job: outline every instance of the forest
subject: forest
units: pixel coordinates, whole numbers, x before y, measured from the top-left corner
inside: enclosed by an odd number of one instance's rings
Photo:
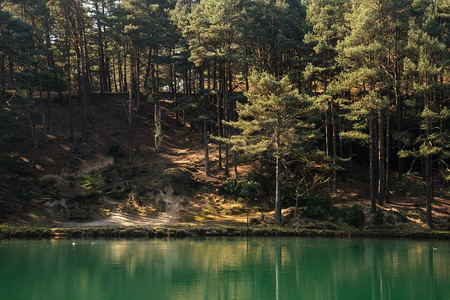
[[[213,169],[223,176],[221,191],[250,205],[263,202],[274,211],[273,223],[282,225],[282,209],[302,206],[313,201],[322,202],[337,194],[352,173],[365,178],[371,214],[379,217],[379,208],[392,202],[392,195],[401,188],[408,190],[417,188],[426,200],[424,224],[433,229],[433,207],[437,195],[446,202],[450,197],[450,152],[449,33],[450,3],[444,0],[55,0],[5,0],[0,2],[0,207],[5,215],[10,208],[11,196],[28,186],[18,178],[43,176],[32,163],[47,156],[44,137],[57,136],[71,146],[90,148],[95,140],[92,106],[101,102],[106,112],[110,99],[119,99],[119,114],[108,120],[113,128],[116,117],[127,134],[125,141],[110,140],[104,152],[125,165],[135,165],[140,148],[134,137],[139,129],[137,122],[149,124],[145,135],[156,153],[166,154],[168,139],[181,139],[176,130],[168,129],[163,114],[170,114],[180,128],[188,128],[196,132],[202,161],[202,172],[207,181]],[[306,211],[317,217],[326,209],[310,210]],[[65,121],[56,127],[56,119]],[[97,185],[95,175],[90,184]]]

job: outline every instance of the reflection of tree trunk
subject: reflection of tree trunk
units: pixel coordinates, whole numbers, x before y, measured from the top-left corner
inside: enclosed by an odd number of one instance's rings
[[[378,270],[378,263],[377,261],[376,252],[374,248],[372,250],[372,300],[376,300],[380,299],[380,286]]]
[[[281,281],[282,265],[282,251],[281,242],[276,240],[275,245],[275,261],[276,287],[275,291],[276,295],[275,299],[278,300],[280,299],[280,285]]]
[[[428,270],[429,274],[428,278],[429,296],[428,300],[429,299],[436,299],[436,288],[434,274],[434,260],[433,255],[434,255],[432,247],[430,247],[428,251]]]

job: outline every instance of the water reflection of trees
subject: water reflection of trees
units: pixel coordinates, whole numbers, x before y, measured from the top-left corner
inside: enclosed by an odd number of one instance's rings
[[[19,291],[19,298],[42,298],[49,299],[48,294],[54,299],[86,298],[98,299],[277,299],[433,299],[442,294],[449,296],[450,292],[448,285],[450,257],[433,251],[430,242],[401,241],[318,239],[272,239],[268,238],[224,239],[203,239],[98,241],[94,247],[88,242],[79,241],[74,248],[69,242],[41,242],[35,245],[17,246],[13,255],[6,260],[0,256],[3,271],[0,276],[0,282]],[[20,289],[25,284],[28,289]]]

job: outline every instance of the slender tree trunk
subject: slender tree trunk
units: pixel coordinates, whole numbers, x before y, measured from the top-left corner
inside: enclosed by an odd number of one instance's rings
[[[234,162],[235,179],[238,180],[239,180],[239,175],[237,166],[238,160],[238,156],[237,152],[234,151],[233,153],[234,155],[233,164]]]
[[[100,91],[100,96],[103,100],[105,89],[105,77],[104,56],[103,45],[102,32],[102,28],[99,16],[100,14],[98,6],[98,3],[94,1],[94,5],[97,16],[98,39],[98,47],[99,69]]]
[[[280,226],[281,224],[281,213],[282,205],[281,200],[282,202],[281,193],[281,181],[280,174],[281,176],[280,155],[280,132],[279,132],[281,128],[281,119],[280,115],[277,119],[276,136],[276,185],[275,206],[275,214],[274,216],[275,220],[275,224]]]
[[[369,169],[370,173],[370,186],[371,206],[371,212],[374,213],[376,212],[376,191],[375,158],[375,144],[374,113],[372,108],[370,108],[369,115],[369,124],[370,140],[369,145],[370,165]]]
[[[51,105],[51,84],[49,80],[47,83],[47,107],[48,113],[47,111],[48,123],[47,121],[48,128],[48,132],[53,135],[53,119]],[[48,23],[47,23],[45,27],[46,27],[45,38],[46,42],[47,54],[47,67],[50,69],[54,68],[53,67],[51,54],[50,31],[50,27]],[[56,82],[58,81],[58,77],[51,75],[52,79]]]
[[[43,129],[45,134],[47,134],[47,125],[45,113],[44,109],[44,105],[43,92],[42,83],[40,83],[39,88],[40,109],[42,124]]]
[[[155,59],[156,77],[153,89],[154,89],[155,105],[155,113],[154,111],[155,117],[155,151],[158,152],[162,152],[162,134],[161,113],[161,106],[159,96],[159,82],[158,61],[158,52],[156,49],[155,55]]]
[[[390,113],[389,109],[390,105],[390,97],[388,97],[389,101],[387,104],[386,111],[386,152],[385,150],[386,156],[386,168],[385,187],[386,203],[391,203],[390,190]]]
[[[48,120],[47,125],[48,125],[47,129],[48,133],[53,134],[53,126],[52,117],[51,100],[50,83],[48,83],[47,86],[47,103],[46,101],[47,107],[47,114]]]
[[[133,117],[132,111],[133,113],[133,104],[132,93],[133,95],[132,88],[132,84],[129,85],[128,104],[128,132],[129,136],[128,143],[128,164],[132,164],[132,153],[133,133],[133,129],[132,125]]]
[[[136,109],[138,113],[140,110],[140,83],[139,78],[140,80],[140,75],[139,54],[139,50],[136,50],[136,55],[135,60],[136,58],[135,65],[135,69],[136,67],[135,73],[136,91]]]
[[[208,146],[207,127],[207,122],[205,118],[203,120],[203,133],[204,145],[205,163],[205,175],[208,176],[210,175],[209,164],[209,151]]]
[[[324,112],[325,130],[325,153],[327,161],[328,163],[329,159],[329,142],[328,123],[328,101],[327,104],[327,108]],[[328,178],[327,183],[328,181],[328,187],[330,190],[331,192],[331,188],[332,184],[330,180]]]
[[[229,121],[229,111],[227,89],[227,80],[226,76],[227,72],[226,71],[227,67],[225,63],[224,62],[223,73],[223,117],[225,121]],[[229,149],[228,144],[225,144],[225,174],[229,175],[228,174],[229,170]],[[223,136],[226,138],[230,137],[229,136],[228,128],[227,126],[223,126]]]
[[[38,141],[35,123],[34,116],[34,105],[33,92],[31,88],[30,82],[28,82],[27,85],[27,101],[29,104],[29,117],[28,115],[29,122],[31,129],[31,135],[34,149],[38,149]]]
[[[80,0],[78,0],[79,9],[78,14],[79,37],[80,53],[81,66],[82,88],[83,115],[82,135],[82,139],[85,143],[88,141],[87,118],[87,85],[86,74],[85,55],[84,51],[83,30],[81,18],[81,8],[82,8]]]
[[[433,200],[432,181],[432,156],[429,154],[427,154],[424,159],[425,169],[424,175],[426,200],[427,206],[427,223],[430,228],[434,228],[432,216],[432,204]],[[429,117],[425,117],[425,143],[427,147],[431,147],[430,136],[431,121],[430,121]],[[428,109],[429,105],[429,100],[425,95],[425,109]]]
[[[332,132],[333,152],[333,167],[334,165],[333,174],[333,193],[337,193],[337,173],[336,169],[337,151],[336,126],[334,117],[335,113],[334,108],[334,101],[332,98],[330,108],[331,109],[330,113],[331,117]]]
[[[128,45],[125,50],[124,48],[124,54],[123,65],[124,65],[123,69],[124,71],[123,75],[124,85],[124,89],[123,87],[124,92],[128,90],[127,75],[127,63],[126,65],[127,59],[127,53]]]
[[[5,103],[6,99],[6,89],[5,62],[5,56],[2,54],[0,54],[0,105],[4,105],[2,104]]]
[[[113,75],[112,73],[113,78],[114,88],[115,93],[119,92],[118,91],[117,81],[116,77],[115,60],[114,54],[112,57],[112,71]]]
[[[384,205],[385,181],[385,145],[384,141],[385,137],[384,128],[384,108],[380,108],[378,112],[378,124],[379,132],[378,139],[378,161],[379,165],[378,190],[378,201],[379,205]]]
[[[81,28],[82,29],[81,31],[83,36],[84,50],[85,73],[86,89],[86,91],[92,91],[92,84],[93,80],[92,79],[92,75],[90,63],[88,46],[87,41],[86,32],[84,22]]]
[[[8,58],[8,62],[9,80],[9,85],[11,89],[15,89],[14,72],[14,61],[12,57],[10,57]]]
[[[124,86],[123,76],[122,65],[122,61],[120,52],[119,50],[118,57],[118,69],[119,83],[120,93],[123,94],[124,94],[125,91]]]

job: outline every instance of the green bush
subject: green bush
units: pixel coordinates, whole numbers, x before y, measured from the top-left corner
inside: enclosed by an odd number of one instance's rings
[[[420,195],[423,193],[424,183],[423,181],[417,180],[412,179],[414,178],[409,178],[405,176],[400,182],[397,182],[393,185],[392,190],[394,194],[405,196],[413,196]]]
[[[242,180],[231,179],[233,178],[227,180],[223,188],[225,193],[226,194],[236,199],[241,198],[248,200],[253,200],[257,195],[260,189],[260,184],[257,182],[245,176]]]
[[[305,209],[303,212],[303,216],[308,218],[315,219],[323,220],[333,216],[336,214],[336,209],[332,206],[330,198],[326,196],[314,196],[307,200],[305,204]]]
[[[384,212],[381,210],[379,209],[378,208],[373,216],[373,223],[376,225],[383,225],[385,221],[385,219]]]
[[[357,205],[354,205],[344,213],[343,221],[348,224],[357,228],[361,228],[364,226],[365,220],[365,216],[361,206]]]
[[[403,222],[404,223],[408,222],[408,218],[406,214],[407,213],[401,212],[397,212],[397,219],[399,222]]]
[[[124,155],[123,149],[121,147],[118,141],[116,140],[111,140],[109,143],[107,153],[109,156],[113,157],[114,162],[117,162],[118,158],[123,157]]]
[[[84,179],[83,183],[81,187],[87,190],[99,190],[105,186],[105,182],[101,174],[100,173],[92,171],[84,175]]]

